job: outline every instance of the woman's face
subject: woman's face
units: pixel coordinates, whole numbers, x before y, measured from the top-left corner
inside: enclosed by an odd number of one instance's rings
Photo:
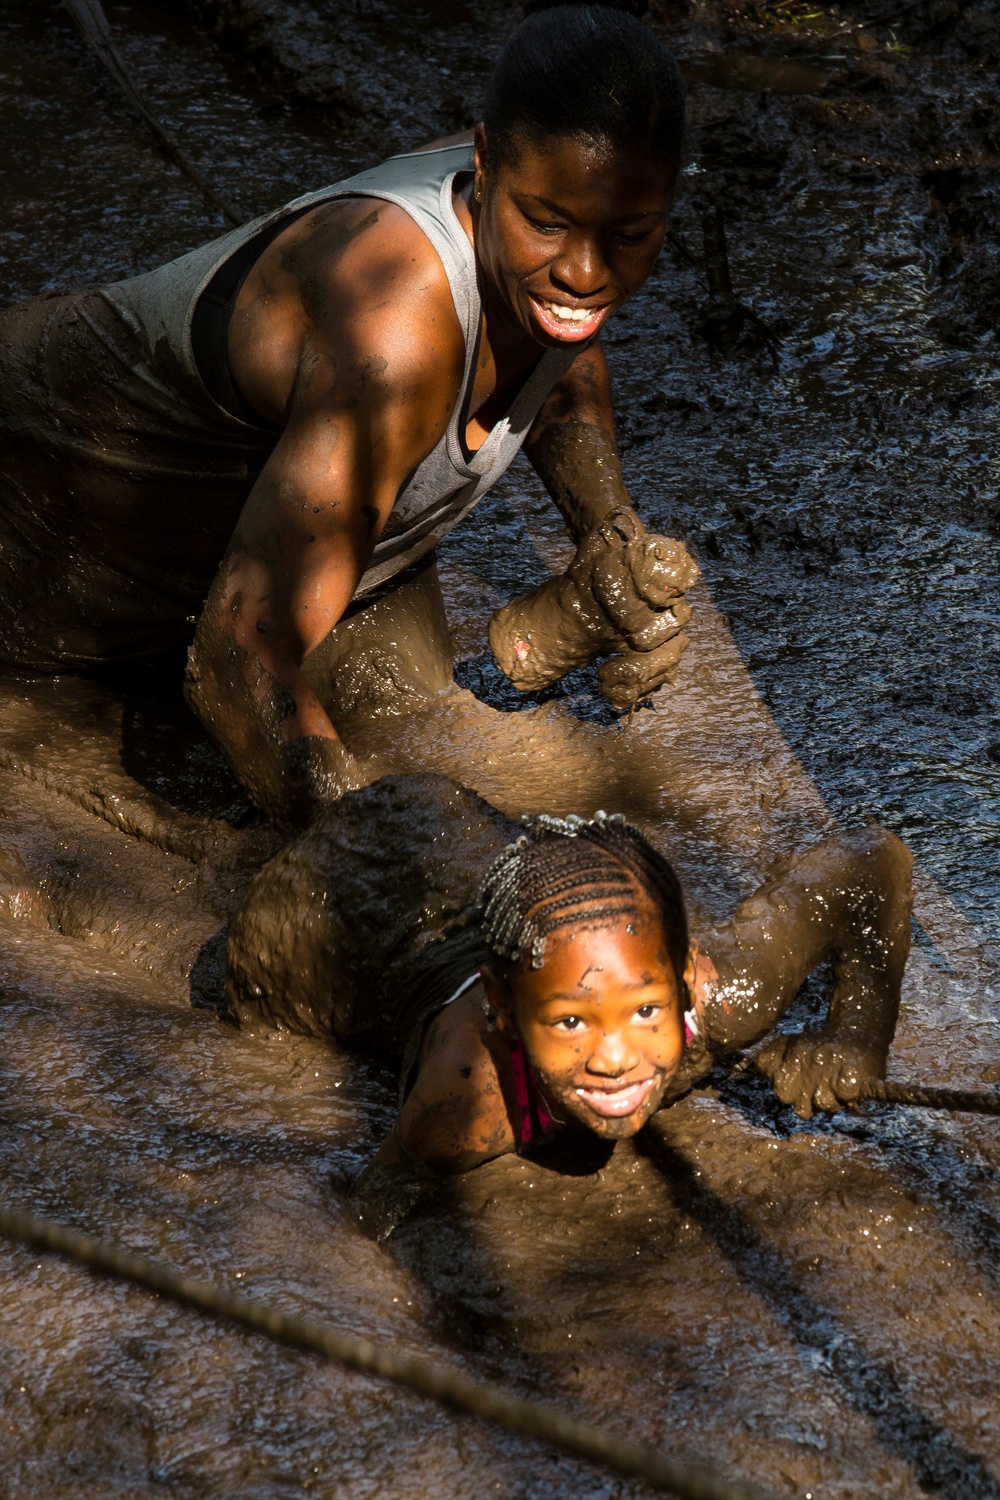
[[[476,254],[487,281],[487,317],[496,310],[497,297],[503,309],[539,345],[554,347],[583,342],[596,334],[605,320],[642,285],[652,270],[661,246],[676,178],[676,165],[640,154],[615,153],[598,143],[571,137],[555,137],[542,149],[524,140],[514,162],[493,167],[481,127],[476,131],[476,185],[482,193],[476,223]]]
[[[581,1123],[602,1137],[614,1140],[635,1134],[659,1107],[666,1085],[678,1067],[684,1047],[683,1003],[658,922],[650,920],[631,932],[624,926],[555,934],[547,942],[542,968],[520,970],[509,986],[511,1017],[522,1039],[546,1102],[556,1119]]]

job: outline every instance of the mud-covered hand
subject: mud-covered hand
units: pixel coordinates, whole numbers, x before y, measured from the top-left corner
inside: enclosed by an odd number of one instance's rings
[[[609,513],[599,528],[587,534],[567,572],[581,590],[588,592],[601,610],[609,626],[631,649],[643,652],[652,651],[674,636],[690,616],[683,597],[698,577],[699,569],[684,545],[675,539],[649,532],[633,509],[624,506]]]
[[[386,1242],[419,1201],[431,1179],[429,1174],[409,1166],[388,1164],[374,1159],[365,1169],[351,1188],[350,1197],[359,1229],[368,1238],[380,1243]]]
[[[833,1113],[858,1099],[862,1084],[869,1078],[885,1078],[886,1053],[853,1040],[842,1040],[819,1033],[804,1032],[796,1035],[776,1036],[757,1053],[755,1063],[757,1069],[769,1078],[776,1094],[785,1103],[791,1105],[802,1119],[810,1119],[816,1109]]]
[[[684,596],[698,575],[697,566],[681,542],[647,532],[635,511],[623,506],[609,513],[598,527],[584,535],[567,572],[499,610],[490,623],[490,643],[499,665],[519,689],[530,690],[550,685],[570,670],[611,654],[599,673],[601,689],[615,706],[625,709],[669,680],[688,641],[681,632],[691,613]]]
[[[292,741],[283,747],[281,758],[282,788],[282,823],[288,828],[298,829],[307,827],[321,811],[335,802],[347,792],[369,784],[382,773],[370,763],[360,761],[348,751],[341,741],[319,736],[305,736]]]

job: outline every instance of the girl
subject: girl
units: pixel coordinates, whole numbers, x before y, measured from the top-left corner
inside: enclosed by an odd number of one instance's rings
[[[562,1133],[589,1131],[611,1142],[636,1133],[656,1111],[709,1071],[715,1058],[755,1042],[773,1028],[812,969],[832,959],[835,977],[826,1021],[820,1032],[777,1037],[755,1059],[781,1097],[805,1117],[855,1099],[864,1078],[884,1075],[909,945],[911,857],[901,841],[878,826],[828,839],[782,866],[727,922],[691,941],[679,882],[666,859],[620,817],[530,818],[520,830],[474,794],[439,776],[394,776],[346,797],[259,873],[230,931],[227,988],[228,1012],[239,1024],[269,1023],[332,1036],[401,1063],[399,1117],[375,1159],[379,1166],[459,1173],[506,1152],[531,1152]]]

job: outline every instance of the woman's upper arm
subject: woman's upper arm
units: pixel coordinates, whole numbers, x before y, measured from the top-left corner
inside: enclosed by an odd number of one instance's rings
[[[418,262],[401,264],[400,244],[388,234],[381,241],[368,235],[354,261],[347,254],[316,269],[330,278],[321,314],[308,322],[302,338],[286,428],[248,497],[224,561],[228,613],[239,645],[267,648],[269,639],[301,659],[323,639],[350,601],[404,480],[435,445],[446,426],[462,374],[462,340],[445,279]]]

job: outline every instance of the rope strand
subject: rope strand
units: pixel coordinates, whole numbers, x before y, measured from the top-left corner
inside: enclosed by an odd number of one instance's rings
[[[630,1440],[572,1418],[551,1407],[509,1395],[496,1386],[469,1378],[454,1368],[410,1355],[307,1318],[284,1314],[276,1308],[181,1274],[176,1270],[24,1211],[0,1207],[0,1235],[10,1240],[67,1257],[79,1265],[131,1283],[177,1303],[238,1324],[285,1346],[311,1352],[365,1374],[377,1375],[426,1398],[601,1465],[627,1477],[643,1479],[652,1489],[686,1500],[775,1500],[756,1486],[722,1477],[707,1467],[674,1459],[645,1443]]]
[[[873,1100],[884,1103],[913,1107],[920,1107],[955,1112],[971,1112],[1000,1116],[1000,1094],[983,1091],[975,1091],[929,1086],[888,1082],[870,1078],[862,1085],[857,1103]]]

